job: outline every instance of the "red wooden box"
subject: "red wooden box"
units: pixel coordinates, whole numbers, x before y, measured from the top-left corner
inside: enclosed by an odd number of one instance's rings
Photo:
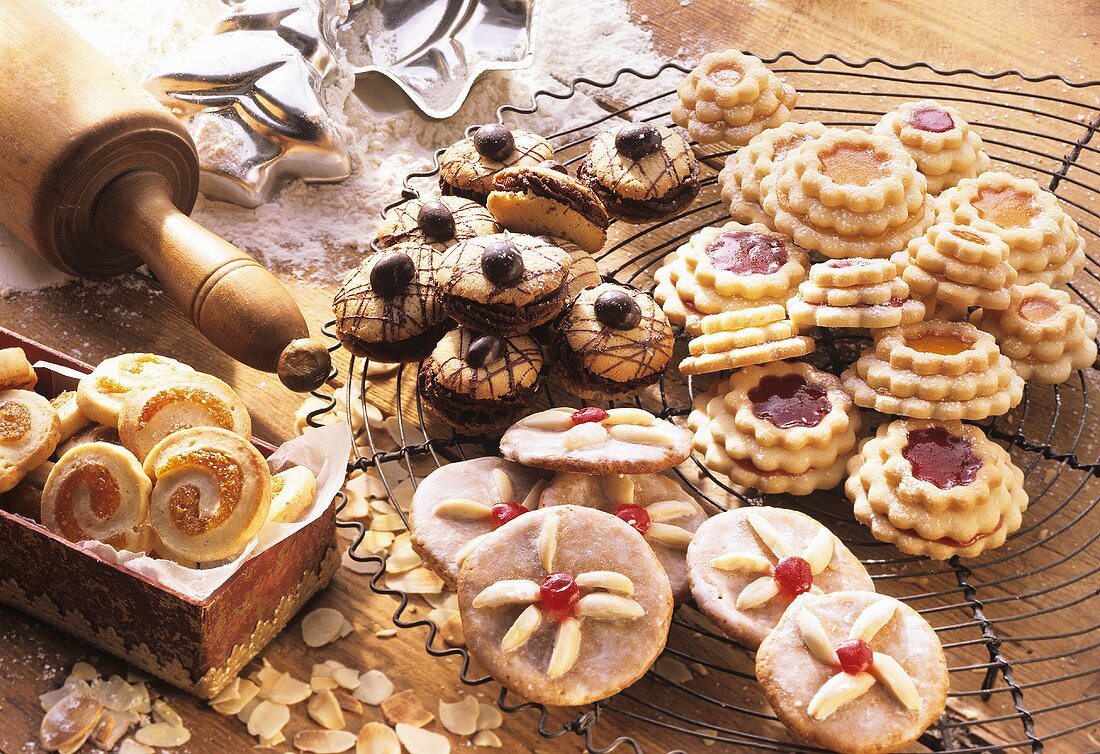
[[[207,699],[215,695],[279,632],[308,599],[328,583],[340,563],[335,537],[335,511],[331,505],[322,516],[286,539],[250,559],[207,599],[199,602],[74,545],[36,523],[0,508],[0,600],[78,637],[174,685]],[[89,366],[0,327],[0,348],[22,347],[32,362],[48,362],[86,373]],[[76,385],[71,377],[46,369],[40,369],[37,391],[49,398]],[[275,449],[266,443],[253,441],[266,457]]]

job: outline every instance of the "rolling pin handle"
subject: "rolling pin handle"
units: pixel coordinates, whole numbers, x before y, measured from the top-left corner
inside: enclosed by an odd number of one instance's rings
[[[291,390],[297,392],[308,392],[316,389],[329,379],[332,366],[330,353],[322,344],[307,338],[301,338],[292,341],[285,347],[279,356],[277,367],[277,373],[282,383]]]

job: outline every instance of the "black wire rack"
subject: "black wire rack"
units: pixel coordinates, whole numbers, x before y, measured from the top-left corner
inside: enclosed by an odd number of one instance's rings
[[[738,505],[776,504],[804,511],[834,530],[864,562],[879,589],[912,605],[934,625],[947,653],[951,682],[947,712],[918,742],[929,750],[957,752],[1100,752],[1100,441],[1090,409],[1100,377],[1091,369],[1056,387],[1028,385],[1021,405],[1010,414],[981,424],[990,437],[1003,444],[1024,471],[1031,502],[1022,526],[1004,546],[973,560],[940,562],[901,554],[892,546],[875,541],[851,516],[851,507],[839,490],[804,497],[760,496],[733,487],[694,458],[676,471],[682,480],[718,510]],[[801,93],[794,119],[848,127],[868,127],[902,102],[933,97],[956,106],[982,136],[995,168],[1034,178],[1058,195],[1086,236],[1087,266],[1069,288],[1091,312],[1100,316],[1100,264],[1094,255],[1100,235],[1100,138],[1100,81],[1072,82],[1062,77],[936,69],[926,63],[898,64],[876,59],[852,63],[832,54],[811,60],[786,51],[764,61]],[[690,602],[677,610],[665,654],[640,682],[607,700],[583,709],[559,710],[521,701],[501,687],[497,704],[508,713],[528,712],[542,737],[579,736],[588,752],[666,750],[670,741],[684,751],[698,751],[704,743],[719,752],[823,752],[796,740],[778,723],[754,682],[752,653],[718,633]],[[494,438],[460,436],[434,423],[416,394],[414,366],[405,366],[387,381],[368,380],[366,361],[352,357],[347,372],[344,410],[351,416],[355,399],[390,404],[396,413],[396,447],[388,446],[379,430],[363,427],[350,469],[376,469],[389,493],[409,479],[413,484],[442,462],[497,453]],[[536,91],[529,106],[503,105],[497,119],[523,129],[526,116],[583,94],[600,108],[597,114],[548,136],[565,164],[578,162],[594,134],[624,119],[669,124],[668,110],[685,67],[671,63],[647,74],[624,68],[606,81],[580,79],[560,91]],[[729,219],[717,194],[716,175],[729,153],[696,146],[702,165],[700,199],[675,218],[646,226],[613,226],[608,246],[596,257],[605,277],[649,289],[660,261],[698,229]],[[370,588],[397,599],[393,622],[402,629],[426,629],[425,648],[430,656],[460,658],[460,679],[471,686],[493,683],[475,672],[466,650],[443,645],[432,622],[409,617],[410,595],[386,587],[383,560],[355,555],[355,559],[378,564]],[[686,415],[697,384],[670,376],[636,402],[666,418]],[[838,374],[868,342],[861,337],[824,332],[811,359],[818,366]],[[442,149],[430,169],[409,174],[394,207],[433,189]],[[315,426],[337,405],[337,396],[314,393],[328,402],[308,417]],[[362,523],[340,522],[353,530],[354,546],[364,537]],[[556,397],[548,387],[539,400],[553,405]]]

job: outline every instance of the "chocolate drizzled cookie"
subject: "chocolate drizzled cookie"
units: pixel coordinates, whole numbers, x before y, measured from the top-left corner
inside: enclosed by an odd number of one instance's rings
[[[404,203],[388,211],[377,231],[378,246],[386,248],[407,240],[431,244],[441,252],[457,243],[474,237],[494,234],[501,230],[493,216],[481,205],[471,200],[455,196],[444,196],[437,199],[415,199]]]
[[[454,144],[445,151],[440,160],[439,182],[442,194],[463,197],[484,204],[488,195],[493,189],[493,182],[496,175],[502,169],[516,165],[533,166],[553,158],[554,150],[550,143],[539,135],[520,130],[511,130],[501,124],[489,124],[479,128],[470,136]]]

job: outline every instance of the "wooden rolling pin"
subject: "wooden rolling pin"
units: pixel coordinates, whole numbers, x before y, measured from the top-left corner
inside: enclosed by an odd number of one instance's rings
[[[249,256],[187,217],[198,195],[198,160],[193,143],[182,123],[39,0],[0,0],[0,221],[53,265],[70,274],[99,279],[126,272],[145,262],[174,300],[208,339],[231,357],[258,369],[276,373],[291,390],[306,391],[322,384],[330,371],[330,355],[321,344],[308,339],[308,328],[300,310],[278,280]]]

